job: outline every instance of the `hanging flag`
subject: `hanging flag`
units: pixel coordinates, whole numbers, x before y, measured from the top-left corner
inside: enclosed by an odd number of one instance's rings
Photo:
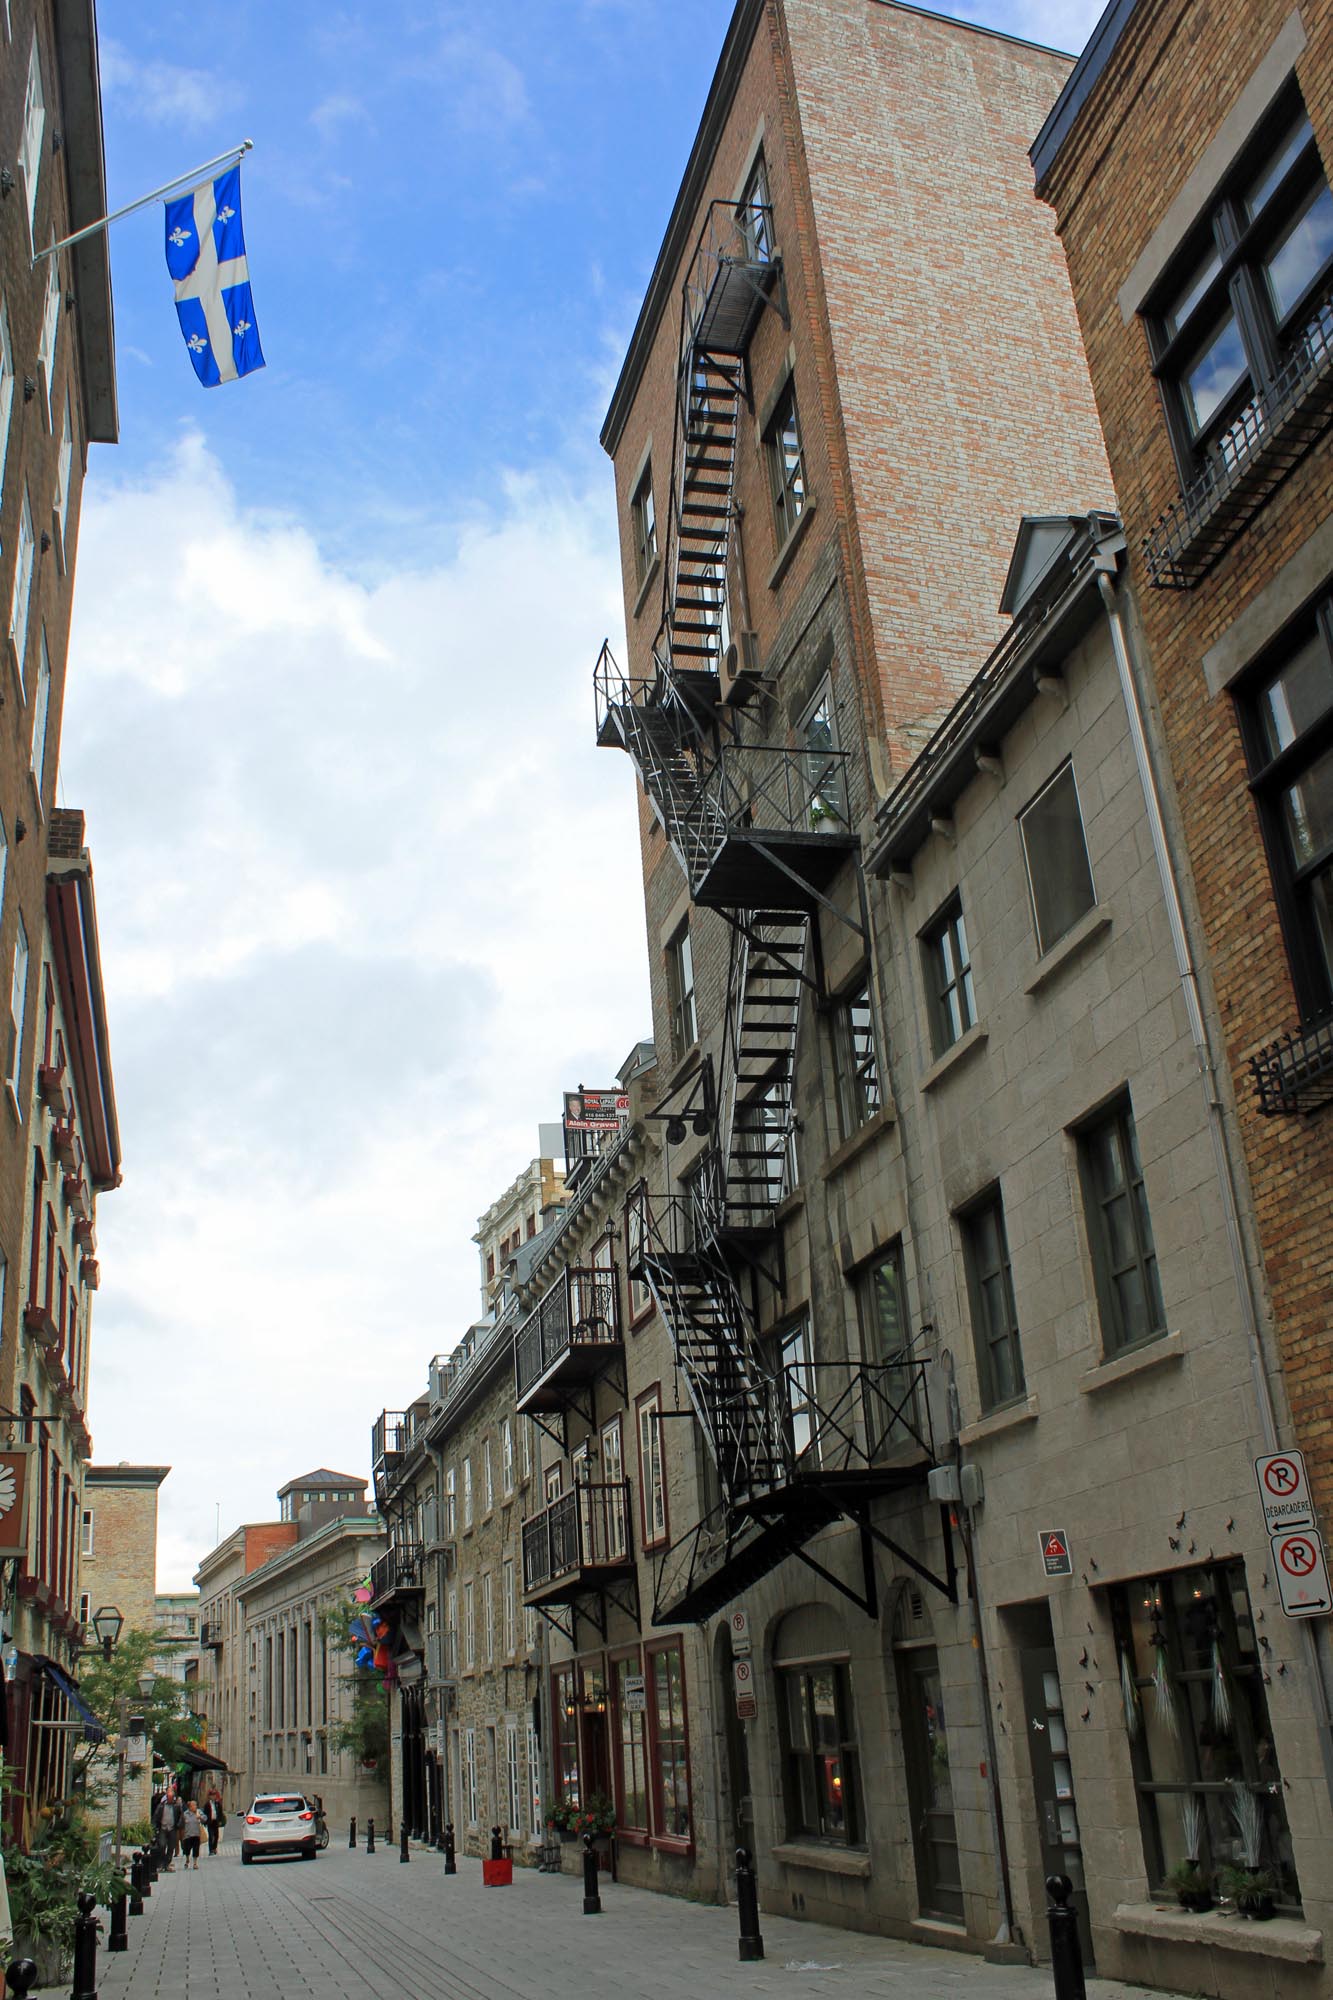
[[[166,261],[175,286],[175,299],[182,332],[198,378],[207,387],[238,378],[265,365],[255,322],[242,225],[239,164],[181,197],[166,202]]]

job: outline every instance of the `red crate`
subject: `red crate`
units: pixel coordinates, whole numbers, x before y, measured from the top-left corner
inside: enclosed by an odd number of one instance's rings
[[[483,1859],[482,1863],[483,1873],[483,1885],[488,1886],[512,1886],[513,1866],[511,1859],[501,1859],[497,1860]]]

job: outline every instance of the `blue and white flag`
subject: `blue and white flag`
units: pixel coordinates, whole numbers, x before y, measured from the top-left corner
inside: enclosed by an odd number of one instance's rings
[[[225,173],[166,203],[166,261],[175,286],[175,300],[182,331],[198,378],[207,387],[237,378],[265,366],[256,326],[242,228],[239,163]]]

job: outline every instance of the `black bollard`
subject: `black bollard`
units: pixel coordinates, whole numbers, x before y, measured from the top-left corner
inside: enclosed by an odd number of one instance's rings
[[[355,1815],[350,1818],[349,1849],[356,1849],[357,1845],[357,1819]]]
[[[742,1847],[736,1850],[736,1895],[739,1924],[738,1954],[740,1962],[754,1962],[764,1959],[764,1946],[759,1927],[759,1911],[757,1889],[757,1877],[750,1851]]]
[[[437,1830],[434,1842],[435,1852],[444,1853],[446,1845],[444,1824],[441,1820],[437,1825]]]
[[[131,1858],[130,1873],[130,1896],[128,1910],[130,1916],[143,1915],[144,1911],[142,1888],[142,1867],[140,1855],[136,1852]]]
[[[409,1841],[409,1833],[407,1825],[403,1823],[400,1830],[400,1852],[399,1856],[400,1864],[404,1864],[410,1862]]]
[[[373,1818],[368,1818],[365,1852],[369,1854],[375,1854],[375,1823]]]
[[[598,1886],[598,1862],[592,1835],[585,1833],[583,1864],[584,1884],[583,1915],[602,1913],[602,1907]]]
[[[25,1997],[36,1983],[38,1971],[35,1961],[26,1958],[12,1961],[6,1970],[5,1983],[6,1994]]]
[[[97,2000],[96,1986],[97,1970],[97,1939],[100,1923],[96,1915],[96,1896],[85,1890],[77,1898],[79,1914],[74,1923],[72,2000]]]
[[[151,1850],[146,1846],[139,1850],[140,1870],[140,1882],[141,1894],[145,1900],[150,1899],[152,1892]]]
[[[118,1892],[111,1898],[110,1907],[111,1922],[107,1949],[112,1952],[122,1952],[128,1949],[127,1893],[122,1879]]]
[[[457,1874],[455,1835],[453,1823],[446,1823],[444,1841],[445,1860],[444,1871],[446,1875]]]
[[[501,1835],[501,1829],[498,1825],[491,1828],[491,1845],[490,1858],[494,1861],[504,1859]]]
[[[147,1850],[148,1860],[148,1875],[150,1884],[156,1883],[159,1878],[160,1870],[160,1863],[158,1850],[155,1842],[150,1844]]]
[[[1073,1892],[1072,1882],[1067,1876],[1054,1875],[1046,1879],[1046,1888],[1051,1900],[1047,1910],[1055,2000],[1087,2000],[1082,1953],[1077,1924],[1077,1915],[1069,1900]]]

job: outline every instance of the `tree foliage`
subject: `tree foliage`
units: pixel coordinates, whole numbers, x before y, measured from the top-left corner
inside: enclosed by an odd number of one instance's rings
[[[356,1666],[357,1643],[350,1635],[349,1624],[356,1611],[350,1606],[324,1606],[319,1613],[320,1630],[348,1667],[337,1676],[351,1694],[351,1714],[329,1725],[328,1744],[333,1752],[349,1752],[364,1763],[385,1759],[388,1752],[388,1695],[375,1668]]]
[[[180,1744],[198,1741],[198,1727],[188,1707],[189,1686],[157,1670],[153,1662],[164,1654],[180,1650],[188,1643],[163,1632],[126,1628],[108,1661],[99,1651],[85,1655],[80,1665],[79,1687],[82,1697],[112,1738],[119,1734],[120,1698],[125,1696],[128,1716],[143,1716],[144,1730],[156,1752],[170,1765],[178,1761]],[[151,1691],[146,1695],[139,1690],[140,1675],[153,1674]]]

